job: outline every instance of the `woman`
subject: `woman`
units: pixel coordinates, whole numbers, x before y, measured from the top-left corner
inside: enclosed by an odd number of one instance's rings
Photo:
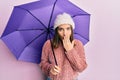
[[[41,61],[40,66],[42,70],[50,79],[51,80],[77,80],[77,78],[78,74],[84,70],[87,66],[85,58],[84,49],[81,41],[77,40],[78,39],[73,39],[73,29],[75,28],[74,23],[74,22],[69,14],[65,13],[61,14],[59,14],[56,18],[54,23],[55,35],[52,41],[52,45],[50,41],[51,40],[47,40],[44,45],[43,47]],[[51,45],[53,46],[53,48],[57,62],[57,66],[55,63],[55,61]]]

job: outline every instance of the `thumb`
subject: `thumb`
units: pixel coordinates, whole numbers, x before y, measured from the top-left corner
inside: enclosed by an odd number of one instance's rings
[[[73,39],[72,43],[74,46],[74,42],[75,42]]]

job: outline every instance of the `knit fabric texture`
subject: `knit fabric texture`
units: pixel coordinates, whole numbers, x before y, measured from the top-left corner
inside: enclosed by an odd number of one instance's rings
[[[58,66],[61,68],[61,72],[60,73],[56,75],[52,75],[50,72],[51,67],[55,65],[55,62],[52,49],[51,46],[50,40],[46,41],[46,42],[43,47],[41,61],[40,66],[42,70],[46,75],[50,77],[51,80],[75,80],[77,78],[78,74],[80,74],[87,66],[85,57],[84,48],[82,42],[76,39],[73,41],[75,41],[75,45],[74,48],[66,52],[64,50],[62,43],[61,43],[57,49],[54,49],[56,59],[57,59]]]
[[[66,13],[64,13],[57,15],[57,16],[54,22],[54,29],[55,29],[59,26],[63,24],[67,24],[71,25],[73,29],[75,28],[75,24],[70,14]]]

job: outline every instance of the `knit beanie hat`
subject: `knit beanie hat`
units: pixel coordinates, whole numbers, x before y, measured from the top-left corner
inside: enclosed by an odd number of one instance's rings
[[[54,22],[54,29],[55,29],[62,24],[70,24],[74,30],[75,26],[74,22],[72,18],[69,14],[65,13],[64,13],[62,14],[57,15],[57,16]]]

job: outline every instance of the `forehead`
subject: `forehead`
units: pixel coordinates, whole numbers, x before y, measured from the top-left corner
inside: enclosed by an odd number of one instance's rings
[[[57,27],[60,28],[67,28],[71,26],[68,24],[63,24]]]

